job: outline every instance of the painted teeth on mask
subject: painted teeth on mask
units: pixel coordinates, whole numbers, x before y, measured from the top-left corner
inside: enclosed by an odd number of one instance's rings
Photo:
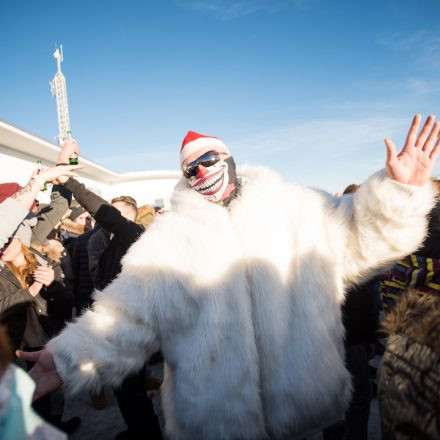
[[[194,187],[194,189],[202,193],[211,191],[212,190],[217,190],[220,186],[222,182],[223,178],[223,174],[219,179],[211,178],[199,185]]]
[[[216,184],[211,187],[205,188],[207,189],[200,190],[200,194],[201,192],[202,194],[207,192],[216,191],[221,187],[222,183],[222,181],[218,181]]]

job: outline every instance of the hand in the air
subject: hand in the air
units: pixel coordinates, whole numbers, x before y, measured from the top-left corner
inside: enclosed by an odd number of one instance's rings
[[[417,114],[412,121],[405,143],[401,152],[397,155],[395,145],[391,139],[385,139],[387,151],[386,169],[389,177],[401,183],[419,186],[423,185],[430,179],[435,162],[437,157],[440,152],[440,140],[438,136],[440,129],[440,122],[435,122],[435,115],[429,115],[420,133],[417,135],[421,120],[421,116]]]
[[[69,163],[69,158],[75,155],[78,156],[80,155],[80,150],[78,142],[74,139],[68,139],[63,145],[57,157],[57,163],[62,163],[66,164]]]
[[[58,183],[62,178],[64,183],[70,176],[74,177],[78,175],[74,172],[81,169],[85,166],[77,165],[65,165],[63,166],[57,166],[49,168],[44,168],[40,171],[34,173],[34,177],[43,181],[41,182],[47,182]]]

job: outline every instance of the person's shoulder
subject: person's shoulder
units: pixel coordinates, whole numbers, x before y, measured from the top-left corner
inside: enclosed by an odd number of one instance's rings
[[[5,277],[6,273],[9,272],[10,272],[7,266],[5,265],[0,265],[0,276]]]
[[[245,163],[237,167],[237,176],[245,178],[251,185],[254,181],[256,183],[264,180],[281,182],[283,180],[280,174],[274,170],[265,166]]]
[[[0,296],[4,296],[5,293],[4,290],[8,284],[10,288],[12,284],[16,287],[19,287],[19,283],[17,279],[14,274],[10,271],[8,267],[6,265],[4,266],[0,266],[0,285],[4,288],[0,289]]]

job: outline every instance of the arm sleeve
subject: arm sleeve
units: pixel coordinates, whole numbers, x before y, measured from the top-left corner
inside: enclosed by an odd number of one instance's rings
[[[145,362],[159,347],[159,343],[154,314],[154,303],[150,292],[160,287],[156,285],[147,286],[149,282],[155,284],[154,279],[142,280],[132,273],[123,273],[103,291],[96,294],[94,309],[88,311],[75,322],[70,324],[60,335],[49,342],[47,347],[53,356],[57,371],[69,392],[74,394],[85,388],[99,389],[105,382],[117,387],[127,375],[140,369]]]
[[[4,246],[15,231],[19,225],[27,215],[29,211],[19,202],[11,198],[6,198],[0,205],[0,248]]]
[[[103,228],[109,232],[123,239],[128,245],[127,249],[139,236],[144,230],[142,226],[122,216],[119,210],[111,205],[106,204],[101,206],[98,210],[95,216],[96,222]]]
[[[344,271],[343,275],[345,280],[350,283],[357,283],[372,269],[388,264],[401,258],[417,249],[423,241],[427,228],[427,217],[434,204],[435,191],[431,183],[419,187],[401,184],[387,177],[385,169],[369,178],[352,197],[343,197],[339,207],[344,213],[348,233],[345,247],[343,267]]]
[[[41,245],[45,242],[50,232],[54,229],[68,209],[70,205],[72,196],[71,192],[69,191],[61,185],[54,185],[52,189],[50,205],[43,209],[38,216],[38,221],[32,232],[32,242]]]
[[[86,188],[85,186],[74,179],[70,178],[65,184],[65,187],[71,191],[78,203],[92,215],[100,226],[106,230],[114,234],[122,237],[131,243],[136,240],[143,230],[141,226],[123,217],[118,209],[114,207],[103,199]]]
[[[112,206],[99,196],[94,193],[86,188],[85,185],[72,178],[69,178],[64,185],[67,190],[71,191],[74,197],[78,203],[94,217],[99,208],[103,205]]]

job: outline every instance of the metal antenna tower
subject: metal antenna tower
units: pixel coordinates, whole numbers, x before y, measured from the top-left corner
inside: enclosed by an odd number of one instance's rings
[[[54,78],[50,83],[52,94],[56,98],[56,102],[58,118],[59,132],[57,136],[58,144],[61,147],[66,140],[71,138],[71,133],[69,116],[67,94],[66,81],[61,69],[61,63],[63,60],[62,44],[59,50],[57,47],[53,55],[57,62],[57,72],[54,77]]]

